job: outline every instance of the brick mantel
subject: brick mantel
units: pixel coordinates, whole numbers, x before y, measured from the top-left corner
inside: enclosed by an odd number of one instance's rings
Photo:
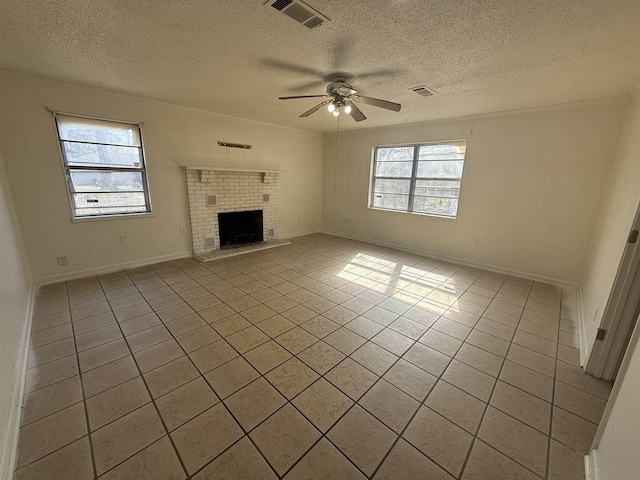
[[[190,166],[184,166],[185,173],[194,253],[199,254],[220,248],[218,214],[237,211],[263,210],[263,233],[265,240],[277,239],[278,209],[278,193],[277,184],[279,171],[271,170],[256,170]]]

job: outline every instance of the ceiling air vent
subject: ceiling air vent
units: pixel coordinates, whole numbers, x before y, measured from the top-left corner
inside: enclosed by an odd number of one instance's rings
[[[311,29],[320,25],[325,21],[329,21],[329,19],[312,8],[300,0],[295,1],[293,0],[268,0],[264,5],[269,5],[279,11],[307,27],[307,28]]]
[[[426,97],[433,96],[437,93],[422,84],[421,86],[413,87],[408,90],[410,90],[419,95]]]

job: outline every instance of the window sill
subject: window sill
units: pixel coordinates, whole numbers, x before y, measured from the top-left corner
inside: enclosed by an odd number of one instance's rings
[[[98,216],[76,217],[71,218],[71,223],[81,223],[101,221],[118,220],[124,220],[144,218],[155,217],[155,213],[151,212],[144,212],[146,213],[126,214],[122,214],[106,215]]]
[[[381,212],[395,213],[409,215],[414,215],[424,217],[430,217],[442,219],[447,220],[453,220],[453,221],[457,220],[457,216],[451,216],[441,215],[430,213],[413,212],[379,208],[370,206],[366,207],[370,210]]]

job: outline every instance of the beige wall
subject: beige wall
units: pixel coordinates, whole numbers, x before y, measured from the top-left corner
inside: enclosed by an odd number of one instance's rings
[[[4,474],[10,471],[9,457],[14,438],[16,417],[21,376],[26,366],[20,362],[24,360],[22,348],[24,344],[27,319],[30,312],[31,292],[31,275],[6,178],[2,160],[0,156],[0,477],[5,479]]]
[[[596,463],[595,467],[599,475],[591,478],[606,480],[628,480],[637,479],[640,468],[640,458],[637,453],[640,446],[640,415],[638,415],[638,406],[640,406],[640,346],[638,342],[640,331],[634,334],[624,360],[627,369],[621,378],[617,379],[612,398],[607,406],[603,422],[598,432],[599,440],[595,446],[597,452],[589,454]]]
[[[581,285],[583,304],[583,313],[581,329],[583,350],[581,354],[587,360],[595,339],[596,329],[600,326],[603,313],[607,303],[626,243],[640,200],[640,84],[633,90],[632,99],[618,147],[612,171],[610,175],[597,224],[587,259]]]
[[[191,253],[191,243],[184,174],[179,165],[203,165],[280,169],[286,171],[280,177],[279,233],[283,237],[320,229],[321,219],[322,173],[322,134],[238,119],[39,78],[0,71],[0,149],[3,153],[7,175],[36,282],[108,269],[124,264],[141,263]],[[52,117],[46,109],[113,119],[144,122],[143,132],[154,217],[126,219],[72,223],[68,197]],[[234,150],[227,156],[224,148],[216,146],[218,141],[252,144],[251,151]],[[58,267],[57,256],[68,256],[69,267]],[[128,243],[120,243],[119,234],[127,234]],[[186,234],[180,234],[180,226],[186,226]]]
[[[612,100],[533,112],[490,116],[341,133],[338,140],[337,171],[336,162],[335,133],[325,134],[325,163],[323,207],[323,230],[375,241],[422,253],[443,256],[470,263],[574,285],[579,283],[626,110],[627,99]],[[457,220],[372,210],[367,208],[372,146],[457,139],[468,140]],[[479,238],[479,246],[472,246],[473,237]]]

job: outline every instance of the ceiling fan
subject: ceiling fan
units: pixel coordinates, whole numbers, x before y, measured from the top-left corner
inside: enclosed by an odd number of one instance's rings
[[[356,105],[356,103],[361,103],[397,112],[402,108],[400,104],[367,96],[361,95],[348,83],[346,76],[336,76],[333,81],[326,86],[326,94],[316,95],[286,96],[278,98],[284,100],[306,98],[327,98],[324,101],[301,114],[300,117],[307,117],[319,110],[323,106],[327,105],[328,110],[335,116],[339,115],[341,111],[350,115],[357,122],[365,120],[366,116],[362,112]]]

